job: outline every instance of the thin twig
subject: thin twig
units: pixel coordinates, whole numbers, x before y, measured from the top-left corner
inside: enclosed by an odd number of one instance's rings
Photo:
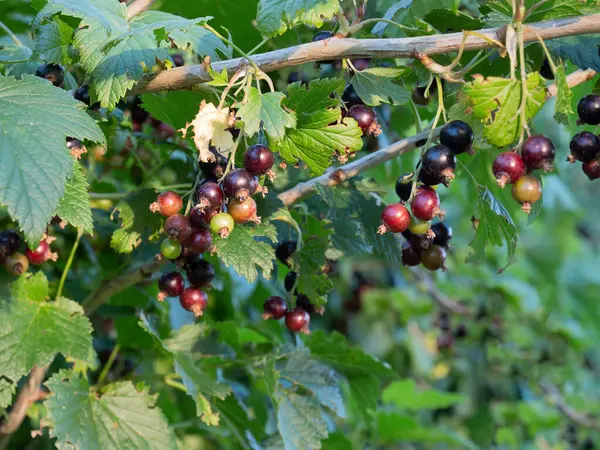
[[[76,238],[74,243],[70,254],[64,269],[58,286],[56,295],[56,299],[60,298],[63,292],[64,287],[69,271],[74,260],[75,255],[81,239],[83,235],[83,229],[78,229]]]
[[[129,20],[141,13],[147,10],[151,7],[155,0],[134,0],[127,8],[127,16],[128,20]]]
[[[454,313],[461,315],[469,315],[469,309],[464,305],[454,300],[439,290],[436,285],[434,280],[420,268],[409,268],[408,270],[419,284],[419,289],[430,296],[442,307]]]
[[[565,400],[560,393],[557,387],[549,383],[543,381],[539,383],[539,385],[543,392],[550,396],[550,401],[558,408],[561,413],[574,422],[588,428],[596,428],[600,425],[596,420],[584,413],[578,411],[566,404]]]

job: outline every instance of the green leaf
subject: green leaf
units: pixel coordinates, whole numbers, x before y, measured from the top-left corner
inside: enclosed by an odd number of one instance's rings
[[[43,20],[56,14],[78,18],[82,19],[82,25],[89,25],[95,23],[99,24],[108,30],[117,25],[123,24],[126,20],[126,5],[115,0],[49,0],[44,7],[38,14],[34,21],[34,26],[38,26]]]
[[[345,84],[344,79],[335,78],[331,79],[320,79],[311,81],[308,87],[303,87],[300,82],[289,85],[288,98],[284,105],[296,113],[297,120],[296,129],[287,129],[285,138],[279,140],[269,139],[271,149],[280,153],[285,161],[294,164],[298,161],[304,162],[314,174],[322,174],[330,165],[335,152],[344,154],[358,150],[362,147],[362,132],[354,120],[346,119],[344,123],[337,123],[341,117],[340,100]],[[331,93],[337,94],[337,98],[330,98]]]
[[[227,86],[229,82],[229,77],[226,67],[220,73],[213,70],[211,66],[208,66],[208,72],[212,79],[208,82],[206,84],[210,86],[215,86],[220,87]]]
[[[321,440],[328,437],[327,427],[322,415],[321,406],[316,398],[308,396],[302,396],[290,390],[279,388],[276,391],[276,398],[278,407],[277,412],[277,419],[278,429],[283,441],[285,450],[296,450],[317,449],[321,448]]]
[[[48,414],[44,422],[50,429],[50,437],[57,437],[57,447],[91,450],[157,449],[178,449],[175,435],[169,427],[166,417],[156,405],[156,397],[149,394],[148,388],[139,385],[135,386],[129,381],[111,384],[98,391],[91,388],[88,381],[75,373],[62,369],[45,383],[51,393],[45,404]]]
[[[564,125],[569,125],[569,117],[574,115],[572,104],[573,94],[567,82],[565,66],[561,63],[557,67],[555,75],[555,82],[557,87],[557,91],[555,107],[555,113],[554,117],[557,122]]]
[[[418,390],[414,379],[404,379],[406,380],[395,381],[385,388],[382,393],[382,399],[384,403],[392,404],[401,409],[412,410],[445,408],[467,400],[464,395],[442,392],[431,389],[427,390]]]
[[[72,176],[67,181],[65,190],[65,194],[61,200],[55,214],[63,220],[75,227],[83,230],[88,233],[93,234],[93,218],[90,203],[90,199],[88,191],[88,183],[80,162],[74,161],[74,167]]]
[[[525,0],[524,7],[531,12],[527,15],[526,22],[530,23],[567,17],[579,16],[586,13],[585,0],[548,0],[541,4],[536,0]],[[500,0],[486,1],[485,8],[496,12],[504,16],[505,22],[512,17],[512,10],[509,4]],[[591,6],[593,2],[588,2]]]
[[[479,30],[486,27],[484,22],[462,11],[458,10],[454,11],[449,9],[433,9],[422,19],[437,29],[443,32],[456,31]]]
[[[9,213],[14,220],[18,221],[28,241],[32,246],[37,244],[64,194],[67,178],[71,176],[73,168],[73,162],[66,145],[66,137],[73,137],[82,140],[87,139],[105,144],[104,135],[93,119],[82,110],[85,106],[76,100],[64,90],[54,87],[48,82],[37,77],[25,75],[22,81],[9,77],[0,77],[0,162],[0,203],[6,205]]]
[[[192,91],[174,91],[170,92],[157,94],[148,94],[142,95],[142,107],[147,111],[155,118],[172,126],[177,130],[185,127],[188,122],[191,122],[198,112],[198,109],[201,102],[206,99],[206,94]]]
[[[546,41],[547,48],[556,56],[564,60],[569,60],[578,67],[584,70],[590,68],[596,71],[600,71],[600,56],[598,44],[600,37],[599,33],[594,35],[578,36],[572,36],[556,39]]]
[[[142,235],[153,235],[161,229],[161,216],[150,211],[150,206],[156,199],[156,193],[150,189],[139,189],[129,195],[117,204],[111,218],[115,220],[115,214],[118,214],[118,218],[121,222],[121,228],[113,233],[111,240],[111,246],[117,253],[130,253],[135,248],[140,245]]]
[[[359,96],[367,105],[378,106],[382,103],[388,103],[394,106],[406,104],[410,100],[411,94],[408,90],[401,86],[394,83],[392,80],[402,75],[407,70],[403,69],[375,68],[370,68],[360,71],[356,71],[350,81]]]
[[[506,209],[493,195],[487,188],[480,190],[479,202],[477,207],[479,223],[475,236],[470,245],[475,252],[468,257],[468,262],[484,262],[486,255],[486,247],[489,242],[497,246],[507,245],[507,260],[506,267],[515,261],[515,254],[518,241],[518,235],[516,227],[509,213]]]
[[[522,100],[522,88],[521,81],[504,78],[490,77],[486,79],[478,75],[473,82],[469,83],[463,88],[464,92],[470,99],[474,117],[482,121],[485,125],[484,136],[489,143],[498,147],[506,147],[515,141],[521,131],[521,122],[519,118],[519,112]],[[546,88],[538,72],[528,74],[527,83],[528,97],[526,103],[526,116],[528,120],[534,117],[544,104],[546,93]]]
[[[296,118],[294,114],[288,112],[282,108],[281,103],[285,96],[282,92],[271,92],[263,94],[254,87],[250,87],[248,94],[248,102],[240,107],[238,111],[238,115],[245,125],[244,131],[250,137],[258,132],[262,124],[269,137],[276,140],[284,139],[286,128],[294,128],[296,125]]]
[[[285,33],[288,29],[300,24],[319,27],[323,26],[323,21],[331,18],[340,11],[340,5],[338,0],[259,0],[257,19],[259,31],[267,37],[271,37]]]
[[[12,398],[16,391],[16,384],[12,382],[6,378],[0,377],[0,408],[7,408],[12,402]]]
[[[20,45],[5,45],[0,47],[0,63],[9,63],[28,61],[32,54],[32,50],[28,47]]]
[[[58,64],[71,65],[73,53],[72,47],[73,35],[74,31],[72,27],[60,19],[56,19],[39,28],[37,39],[34,51],[42,60]]]
[[[248,282],[254,282],[258,276],[257,266],[262,269],[263,278],[269,279],[273,268],[273,262],[275,255],[272,246],[265,242],[259,242],[254,238],[259,237],[264,237],[272,232],[272,224],[264,228],[243,226],[237,225],[227,238],[215,237],[214,242],[217,254],[225,265],[233,267],[237,273],[246,278]]]
[[[32,276],[23,275],[12,286],[10,302],[0,302],[0,375],[16,382],[34,366],[45,366],[51,363],[57,353],[76,359],[87,360],[91,343],[91,325],[79,304],[64,298],[53,301],[47,301],[49,291],[48,282],[42,271]]]
[[[410,7],[414,0],[400,0],[393,3],[388,9],[384,15],[383,18],[390,21],[394,21],[394,18],[399,14],[400,14]],[[382,37],[385,31],[390,24],[386,22],[378,22],[371,31],[371,34],[377,37]]]

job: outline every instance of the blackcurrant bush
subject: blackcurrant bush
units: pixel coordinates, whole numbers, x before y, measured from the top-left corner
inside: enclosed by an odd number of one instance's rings
[[[215,209],[220,209],[224,199],[224,195],[222,189],[216,182],[208,181],[198,186],[196,193],[196,200],[197,204],[196,207],[202,211],[208,209],[217,210]]]
[[[208,229],[210,222],[213,217],[219,213],[219,210],[214,209],[209,209],[202,211],[197,208],[192,208],[189,214],[189,218],[191,226],[198,229]]]
[[[506,184],[511,184],[516,182],[525,174],[526,168],[525,164],[519,154],[513,151],[507,151],[499,154],[494,160],[492,168],[493,173],[497,180],[498,185],[502,188],[504,188]]]
[[[453,231],[451,227],[447,225],[443,222],[439,222],[432,225],[431,229],[436,234],[433,240],[433,244],[441,246],[446,248],[448,247],[453,235]]]
[[[50,259],[56,260],[56,256],[50,250],[49,244],[45,241],[41,241],[36,249],[32,250],[28,248],[26,250],[26,255],[28,259],[30,264],[36,265],[40,265],[44,263]]]
[[[466,152],[472,152],[472,145],[474,137],[472,128],[466,123],[460,120],[456,120],[446,124],[442,129],[440,135],[440,143],[448,147],[457,155]]]
[[[316,33],[312,39],[312,42],[315,42],[325,40],[333,37],[333,33],[329,31],[318,31],[320,32]],[[332,60],[327,60],[323,61],[320,61],[321,64],[332,64],[335,62]]]
[[[583,442],[581,448],[583,450],[593,450],[596,448],[595,443],[595,442],[592,437],[587,437]]]
[[[446,250],[442,247],[438,245],[432,245],[426,250],[422,252],[421,258],[421,262],[424,267],[432,271],[435,271],[439,269],[445,270]]]
[[[409,173],[399,177],[396,183],[395,188],[396,193],[400,199],[404,202],[408,201],[410,197],[412,191],[413,183],[413,174]]]
[[[150,205],[150,210],[153,212],[158,212],[165,217],[168,217],[179,213],[183,206],[183,201],[180,195],[174,192],[170,191],[166,191],[158,195],[157,201]]]
[[[170,260],[174,260],[180,256],[182,252],[182,247],[181,243],[175,240],[170,239],[166,238],[168,239],[163,240],[161,244],[161,252],[163,256]]]
[[[278,244],[275,250],[275,254],[278,260],[284,264],[289,266],[289,262],[288,260],[292,254],[296,251],[297,247],[297,241],[285,240]]]
[[[21,275],[26,272],[29,268],[29,260],[24,254],[20,253],[15,253],[7,257],[4,264],[7,271],[13,275],[17,276]]]
[[[287,305],[284,299],[278,296],[272,296],[267,299],[264,303],[263,308],[263,313],[262,318],[266,320],[271,319],[278,320],[286,316],[287,310]]]
[[[408,211],[405,206],[399,203],[395,203],[386,206],[381,214],[382,224],[378,229],[378,234],[383,234],[389,231],[396,233],[404,232],[408,228],[411,219]]]
[[[184,280],[182,276],[179,272],[173,272],[162,275],[158,282],[159,289],[158,300],[163,301],[167,297],[176,297],[181,295],[184,290]]]
[[[215,155],[215,161],[207,162],[199,161],[199,167],[201,171],[206,179],[212,181],[216,181],[220,179],[223,175],[225,171],[227,164],[228,160],[220,155],[215,147],[208,147]]]
[[[351,108],[351,107],[356,105],[360,105],[364,103],[355,91],[354,87],[350,83],[345,89],[342,96],[342,100],[345,104],[347,108]]]
[[[542,193],[542,189],[541,182],[536,178],[528,176],[523,176],[512,186],[512,195],[515,200],[522,204],[522,210],[528,214],[531,212],[532,204],[540,200]]]
[[[203,291],[197,288],[189,287],[184,290],[180,296],[180,303],[183,308],[188,311],[193,313],[196,318],[203,315],[203,311],[206,307],[208,303],[208,298],[207,294]]]
[[[240,224],[249,222],[253,222],[259,224],[261,221],[260,217],[257,216],[257,207],[256,203],[254,199],[249,197],[245,200],[240,202],[240,201],[234,199],[229,201],[228,208],[228,212],[236,223]]]
[[[578,133],[571,139],[570,148],[571,155],[566,159],[573,164],[576,160],[583,162],[587,162],[593,160],[600,154],[600,139],[595,134],[585,131]]]
[[[223,181],[223,190],[226,196],[230,198],[235,198],[241,201],[245,200],[251,194],[253,179],[252,175],[246,169],[234,169],[226,175]]]
[[[296,308],[286,313],[285,318],[285,322],[286,326],[290,331],[295,332],[301,332],[305,334],[309,334],[310,332],[308,328],[310,321],[310,315],[304,310],[300,308]]]
[[[421,172],[425,172],[425,174],[433,180],[438,182],[433,184],[441,183],[448,186],[455,176],[454,172],[456,165],[456,157],[452,150],[444,145],[437,145],[428,149],[423,155],[421,163],[422,167]],[[426,183],[424,183],[430,185],[432,184]]]
[[[185,241],[184,246],[192,252],[197,254],[201,254],[212,250],[213,244],[212,235],[208,229],[194,229],[191,234],[189,238]]]
[[[284,286],[287,292],[289,292],[293,289],[298,277],[298,273],[294,271],[289,271],[284,280]]]
[[[260,144],[255,144],[247,149],[244,155],[244,168],[252,175],[264,175],[269,173],[275,161],[274,155],[268,147]]]
[[[231,232],[234,228],[235,223],[233,219],[230,214],[224,213],[219,213],[212,218],[210,223],[210,227],[214,234],[219,234],[222,238],[226,238]]]
[[[351,107],[348,111],[347,116],[355,120],[362,131],[362,136],[373,135],[377,136],[381,131],[377,121],[376,112],[368,106],[359,104]]]
[[[420,186],[417,190],[415,195],[411,203],[411,210],[414,216],[418,219],[426,221],[430,221],[437,216],[443,217],[444,213],[440,209],[440,201],[437,192],[432,188],[428,186]]]
[[[199,260],[192,263],[188,266],[187,274],[187,278],[191,285],[197,288],[206,288],[210,287],[213,280],[215,276],[215,270],[213,266],[208,262],[204,260]]]
[[[523,144],[521,155],[523,161],[528,169],[532,170],[537,169],[541,169],[547,172],[552,170],[555,156],[555,148],[551,140],[544,136],[540,135],[535,135],[529,137]]]
[[[411,242],[405,242],[402,246],[402,261],[403,265],[412,267],[420,264],[421,260],[421,255],[422,249],[418,246],[413,245]]]
[[[21,245],[21,238],[17,232],[13,230],[7,230],[0,233],[0,253],[5,256],[9,256],[14,254],[20,249]]]
[[[63,68],[59,65],[50,63],[45,63],[40,65],[36,71],[36,76],[46,79],[51,82],[54,86],[58,87],[62,87],[64,80],[64,72]]]
[[[540,67],[540,68],[539,72],[542,77],[548,80],[554,80],[555,77],[551,67],[548,59],[544,57],[544,59]]]
[[[600,96],[591,94],[584,97],[579,101],[577,109],[580,120],[583,123],[591,125],[596,125],[600,124]]]
[[[600,159],[595,159],[582,164],[582,170],[590,180],[592,181],[600,178]]]
[[[169,238],[181,242],[183,242],[190,238],[192,232],[192,228],[188,217],[180,214],[176,214],[167,218],[164,225],[164,229]]]

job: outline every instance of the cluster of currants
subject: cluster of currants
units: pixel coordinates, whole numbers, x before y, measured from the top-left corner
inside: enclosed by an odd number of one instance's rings
[[[600,137],[588,131],[583,131],[575,135],[570,142],[570,154],[567,160],[572,163],[578,161],[582,161],[582,170],[591,181],[600,178]],[[577,107],[579,119],[578,124],[600,125],[600,96],[596,95],[587,95],[580,100]]]
[[[468,334],[468,327],[462,322],[452,329],[451,318],[449,313],[445,311],[441,311],[436,318],[435,323],[440,332],[436,339],[436,344],[438,351],[443,352],[451,351],[456,340],[464,339]]]
[[[55,253],[51,252],[50,247],[50,243],[54,238],[45,237],[33,251],[27,247],[24,254],[20,252],[22,240],[19,234],[14,230],[7,230],[0,233],[0,264],[4,265],[7,271],[13,275],[18,276],[28,271],[30,265],[40,265],[49,260],[56,261],[59,256]]]
[[[163,228],[168,237],[161,242],[161,252],[164,257],[175,262],[187,272],[187,277],[192,287],[185,289],[183,278],[177,271],[164,275],[159,282],[161,293],[158,300],[162,300],[167,296],[179,296],[183,307],[197,316],[201,315],[208,298],[201,288],[209,287],[214,277],[214,268],[202,259],[202,254],[213,250],[213,234],[226,238],[236,225],[251,222],[260,223],[260,219],[257,215],[257,205],[252,195],[263,191],[258,177],[269,173],[274,163],[274,155],[265,145],[255,144],[247,149],[244,155],[244,168],[234,169],[225,174],[219,182],[219,176],[225,173],[227,161],[218,160],[210,163],[200,163],[200,168],[205,178],[197,187],[194,194],[195,205],[187,215],[181,214],[183,207],[183,199],[179,194],[169,191],[159,194],[157,201],[150,205],[151,211],[159,213],[166,218]]]

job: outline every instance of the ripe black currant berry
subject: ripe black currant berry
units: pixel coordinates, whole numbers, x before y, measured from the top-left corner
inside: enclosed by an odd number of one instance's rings
[[[443,145],[437,145],[428,149],[424,154],[421,161],[422,165],[421,172],[425,172],[426,176],[429,177],[427,181],[438,181],[433,185],[441,183],[448,186],[455,176],[454,172],[456,165],[456,158],[451,149]],[[424,183],[429,185],[429,183]]]
[[[158,300],[163,302],[166,297],[175,297],[179,296],[183,293],[184,289],[184,280],[182,276],[179,272],[172,272],[162,275],[158,282],[159,289]]]
[[[213,245],[212,235],[208,229],[193,229],[193,230],[190,236],[185,242],[184,244],[187,249],[194,253],[201,254],[211,250]]]
[[[468,336],[468,330],[467,326],[463,323],[460,323],[456,328],[454,332],[454,336],[458,339],[460,339],[464,338]]]
[[[426,221],[430,221],[437,216],[443,218],[444,212],[440,210],[440,201],[437,192],[432,188],[428,186],[420,186],[417,190],[415,195],[411,203],[411,210],[414,216],[418,219]]]
[[[596,125],[600,124],[600,96],[596,95],[587,95],[579,101],[577,110],[581,122],[587,124],[592,125]]]
[[[17,232],[13,230],[8,230],[0,233],[0,253],[4,256],[10,256],[17,252],[21,245],[21,238]]]
[[[355,91],[354,87],[350,83],[345,89],[342,96],[342,100],[345,104],[347,108],[351,108],[353,106],[357,105],[361,105],[364,103]]]
[[[356,70],[357,71],[362,71],[368,69],[370,65],[371,60],[367,58],[358,58],[350,60],[352,64]]]
[[[521,155],[523,161],[529,170],[541,169],[547,172],[552,171],[555,154],[555,148],[551,140],[544,136],[540,135],[533,136],[530,136],[523,144]]]
[[[549,62],[547,58],[545,58],[542,63],[539,72],[542,77],[548,80],[554,80],[555,77]]]
[[[581,448],[583,450],[593,450],[596,448],[595,443],[595,442],[592,437],[587,437],[583,442]]]
[[[413,247],[418,248],[425,250],[429,248],[433,244],[434,238],[434,233],[432,229],[426,229],[424,234],[414,234],[408,230],[411,234],[409,241]],[[424,228],[430,225],[430,222],[424,221],[422,222],[425,226]]]
[[[513,151],[507,151],[499,154],[495,159],[493,163],[492,170],[497,180],[498,185],[502,188],[504,188],[506,184],[510,184],[514,183],[524,175],[526,170],[525,164],[519,154]]]
[[[424,106],[428,105],[430,101],[432,96],[437,90],[437,83],[433,83],[430,87],[428,94],[426,97],[427,90],[427,86],[418,86],[414,88],[412,94],[412,98],[413,102],[419,105]]]
[[[79,101],[82,102],[88,106],[90,106],[90,98],[88,85],[82,85],[75,90],[74,94],[74,98]]]
[[[29,267],[29,261],[27,257],[21,253],[15,253],[7,257],[4,264],[7,271],[13,275],[17,276],[21,275],[27,271]]]
[[[296,307],[302,309],[307,312],[311,316],[317,313],[323,315],[324,311],[324,307],[317,308],[312,304],[307,296],[302,294],[296,296]]]
[[[380,134],[381,130],[377,122],[376,112],[368,106],[358,104],[360,105],[355,105],[350,108],[347,113],[347,117],[354,119],[358,124],[362,131],[362,136],[372,135],[376,136]]]
[[[440,143],[448,147],[457,155],[466,152],[472,152],[472,145],[474,137],[472,128],[466,123],[460,120],[456,120],[446,124],[442,129],[440,135]]]
[[[244,167],[251,175],[264,175],[269,173],[275,161],[274,155],[268,147],[260,144],[255,144],[247,149],[244,155]]]
[[[220,212],[216,209],[209,209],[202,211],[197,208],[192,208],[189,214],[190,223],[193,228],[204,229],[208,229],[211,219]]]
[[[431,226],[432,231],[435,233],[435,237],[433,240],[433,244],[441,246],[446,248],[448,247],[453,235],[453,229],[447,225],[443,222],[439,222]]]
[[[130,105],[131,117],[134,124],[142,125],[148,118],[150,114],[146,110],[141,107],[142,103],[142,97],[136,96]]]
[[[49,244],[45,241],[41,241],[36,249],[32,250],[28,248],[26,250],[26,254],[27,258],[31,264],[36,265],[40,265],[44,263],[50,259],[56,262],[57,255],[51,252]]]
[[[295,332],[301,332],[305,334],[309,334],[310,332],[308,328],[310,321],[310,315],[304,310],[300,308],[296,308],[286,313],[285,318],[285,322],[286,326],[290,331]]]
[[[287,292],[289,292],[293,289],[295,284],[298,277],[298,273],[294,271],[290,271],[286,276],[284,280],[284,286]]]
[[[196,207],[202,211],[209,209],[215,210],[220,209],[224,199],[223,191],[217,183],[210,181],[208,181],[198,186],[196,193],[196,199],[197,203]]]
[[[199,289],[193,287],[189,287],[184,290],[180,296],[180,304],[184,309],[193,313],[195,317],[201,316],[208,303],[208,298],[207,294],[203,291]]]
[[[278,244],[275,250],[275,254],[278,260],[289,267],[289,263],[288,258],[296,251],[297,247],[297,241],[285,240]]]
[[[188,265],[188,269],[186,274],[187,278],[191,285],[197,288],[206,288],[211,287],[211,284],[214,279],[215,275],[215,270],[213,266],[208,262],[204,260],[198,260]]]
[[[418,181],[427,186],[431,186],[431,187],[439,185],[443,180],[439,177],[434,176],[423,170],[421,170],[419,174]]]
[[[36,71],[36,76],[47,79],[49,81],[56,87],[62,87],[64,80],[64,72],[63,68],[59,65],[54,64],[50,63],[45,63],[40,65]]]
[[[167,191],[162,193],[157,197],[157,201],[150,205],[150,210],[153,212],[159,212],[162,216],[167,217],[174,215],[179,213],[183,206],[183,201],[180,195],[171,191]]]
[[[595,159],[582,164],[583,171],[590,180],[590,182],[600,178],[600,159]]]
[[[333,33],[329,31],[320,31],[312,38],[312,42],[316,42],[328,39],[333,37]],[[332,64],[335,62],[332,60],[327,60],[323,61],[320,61],[321,64]]]
[[[432,245],[426,250],[422,252],[421,258],[421,262],[424,267],[432,271],[437,271],[435,270],[441,269],[445,271],[446,250],[442,247],[438,245]]]
[[[226,196],[230,198],[235,198],[243,202],[251,193],[253,178],[251,174],[246,169],[234,169],[226,175],[223,181],[223,190]]]
[[[227,159],[221,156],[218,152],[216,148],[211,146],[209,149],[215,156],[215,161],[207,162],[199,161],[199,167],[205,178],[206,179],[212,181],[216,181],[220,179],[223,175],[227,165]]]
[[[395,188],[396,193],[400,199],[404,202],[408,201],[410,197],[412,191],[413,183],[413,178],[414,174],[410,173],[409,174],[405,174],[399,177],[396,183]]]
[[[190,238],[192,232],[192,228],[188,217],[180,214],[176,214],[167,218],[164,225],[164,229],[169,238],[176,241],[183,242]]]
[[[542,193],[542,187],[540,181],[533,177],[527,176],[523,176],[512,186],[512,195],[515,200],[522,204],[522,210],[528,214],[531,212],[532,204],[540,200]]]
[[[381,216],[382,224],[378,229],[378,234],[383,234],[389,231],[396,233],[401,233],[408,229],[411,220],[410,215],[405,206],[399,203],[387,205],[384,209]]]
[[[571,154],[566,159],[573,164],[576,160],[583,162],[587,162],[596,158],[600,153],[600,139],[595,134],[585,131],[578,133],[572,138],[570,145],[570,150]]]
[[[402,246],[402,261],[403,265],[412,267],[420,264],[421,260],[421,255],[422,249],[418,246],[412,244],[412,242],[405,242]]]
[[[170,55],[175,67],[181,67],[185,65],[185,61],[184,57],[182,53],[177,53]]]
[[[266,320],[271,319],[278,320],[286,316],[287,310],[287,305],[284,299],[278,296],[272,296],[267,299],[264,303],[263,308],[264,314],[263,312],[262,318]]]

